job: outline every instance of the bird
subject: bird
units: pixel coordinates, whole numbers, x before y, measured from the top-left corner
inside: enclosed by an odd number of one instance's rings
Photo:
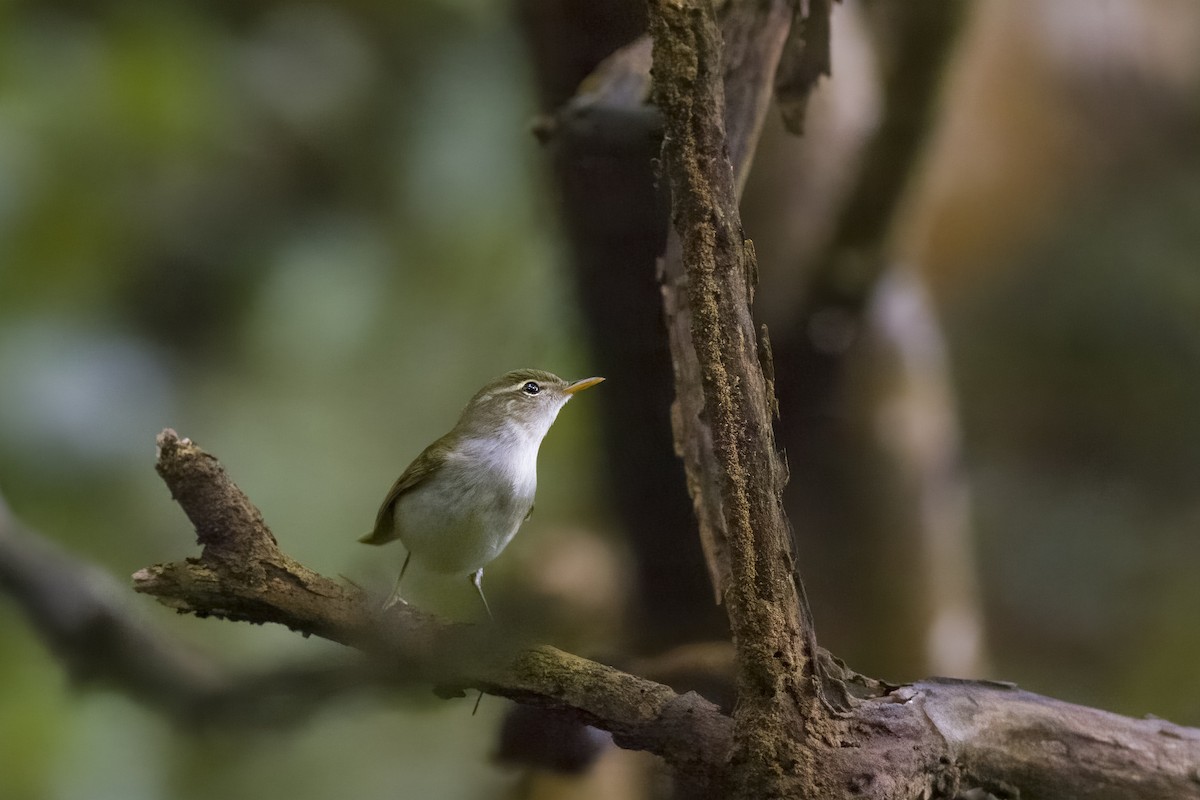
[[[494,619],[482,587],[483,569],[500,555],[532,513],[537,483],[536,463],[540,444],[563,407],[574,395],[605,380],[597,376],[569,382],[541,369],[518,369],[491,380],[471,398],[452,429],[423,450],[394,483],[379,508],[373,529],[358,541],[379,546],[399,539],[408,551],[394,589],[384,605],[385,609],[401,602],[400,585],[411,561],[430,572],[466,576],[476,589],[489,619]]]

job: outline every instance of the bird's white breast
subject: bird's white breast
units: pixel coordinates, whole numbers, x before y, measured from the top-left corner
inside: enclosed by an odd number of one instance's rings
[[[468,574],[492,561],[513,538],[532,506],[537,483],[536,464],[541,437],[523,435],[522,429],[515,426],[498,436],[462,439],[447,455],[442,469],[434,476],[400,498],[395,509],[396,526],[402,541],[417,561],[437,572]]]
[[[517,496],[532,496],[536,489],[536,464],[541,438],[525,434],[519,426],[508,425],[501,436],[465,439],[450,457],[458,463],[473,465],[490,480],[508,484]]]

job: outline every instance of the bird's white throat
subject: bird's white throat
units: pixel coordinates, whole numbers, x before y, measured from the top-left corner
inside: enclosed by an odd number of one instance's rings
[[[482,437],[470,437],[462,440],[454,455],[504,477],[518,496],[531,496],[537,487],[536,467],[540,445],[553,420],[553,416],[544,426],[531,426],[511,421],[507,422],[491,435]]]

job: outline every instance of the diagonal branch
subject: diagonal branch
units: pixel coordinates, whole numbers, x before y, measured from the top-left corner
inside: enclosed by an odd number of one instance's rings
[[[159,636],[145,622],[134,618],[119,600],[120,587],[98,568],[76,560],[47,540],[21,528],[0,501],[0,591],[13,600],[48,647],[63,664],[72,679],[82,684],[103,682],[131,687],[139,700],[178,715],[217,690],[224,680],[216,666],[197,654]]]
[[[524,702],[566,711],[585,722],[609,731],[620,746],[654,752],[676,767],[701,777],[722,763],[732,723],[713,704],[693,693],[679,695],[668,687],[547,646],[525,647],[504,632],[467,625],[449,625],[403,604],[383,612],[375,597],[311,571],[281,551],[257,509],[230,479],[215,458],[169,429],[159,435],[158,471],[195,527],[202,549],[201,557],[142,569],[133,576],[134,588],[179,611],[257,623],[271,622],[359,649],[396,674],[459,690],[468,686]]]
[[[330,688],[342,691],[414,680],[479,685],[522,701],[560,709],[614,731],[617,744],[659,752],[685,776],[704,783],[725,769],[731,722],[704,700],[550,648],[499,647],[471,626],[444,626],[407,608],[381,630],[371,658],[332,667],[332,683],[317,670],[282,670],[230,685],[189,663],[193,656],[113,602],[113,586],[97,571],[17,529],[14,521],[0,513],[0,586],[21,605],[75,676],[106,681],[182,723],[276,724],[296,721],[290,689],[304,689],[300,710],[317,707],[308,692]],[[816,796],[897,799],[921,796],[984,796],[967,790],[981,786],[1000,796],[1057,797],[1151,800],[1166,797],[1200,800],[1200,732],[1155,719],[1135,720],[1034,695],[1003,683],[932,680],[890,690],[843,674],[867,693],[842,722],[842,731],[819,752],[824,780]],[[229,614],[261,622],[302,616],[293,602],[282,602],[271,577],[256,590],[240,585],[257,565],[220,563],[220,576],[204,575],[204,563],[218,554],[207,552],[181,569],[178,579],[205,578],[189,588],[155,576],[162,566],[138,573],[142,588],[159,590],[169,605],[199,614]],[[182,452],[209,462],[195,475],[181,462],[178,478],[212,502],[243,498],[215,462],[189,443]],[[423,639],[434,643],[426,655],[449,659],[448,667],[407,656]],[[201,587],[209,576],[228,582],[228,592],[205,596]],[[191,506],[211,520],[223,509]]]

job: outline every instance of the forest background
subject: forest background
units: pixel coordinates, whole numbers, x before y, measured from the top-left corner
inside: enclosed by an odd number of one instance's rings
[[[154,434],[169,424],[218,454],[300,561],[366,585],[386,586],[401,561],[355,545],[391,480],[488,376],[520,365],[619,377],[662,345],[597,325],[595,283],[575,263],[549,154],[532,132],[557,103],[544,56],[550,3],[423,2],[399,4],[9,4],[0,29],[0,487],[12,515],[115,579],[190,551],[190,531],[152,470]],[[898,391],[896,356],[838,303],[811,309],[813,275],[832,274],[845,294],[874,297],[861,248],[842,248],[830,274],[814,266],[840,230],[811,209],[854,196],[860,150],[888,116],[889,3],[845,3],[834,10],[833,74],[814,98],[805,139],[790,138],[773,113],[746,192],[745,224],[761,258],[760,313],[780,342],[775,365],[782,382],[800,373],[787,330],[838,363],[818,409],[782,400],[793,482],[789,502],[821,641],[862,672],[900,681],[935,672],[1014,680],[1027,689],[1110,710],[1200,725],[1199,589],[1200,359],[1200,15],[1188,2],[977,2],[961,3],[935,88],[942,93],[902,175],[904,191],[879,230],[889,268],[930,310],[932,365]],[[479,714],[422,693],[347,698],[288,731],[187,733],[112,691],[78,691],[13,603],[0,606],[0,798],[285,797],[485,796],[530,790],[519,769],[492,763],[505,702],[486,700]],[[627,656],[722,634],[695,539],[659,553],[645,549],[646,502],[618,483],[636,468],[622,441],[671,442],[643,435],[628,407],[666,408],[662,385],[613,379],[565,413],[544,446],[538,513],[488,576],[498,610],[570,650]],[[120,600],[173,635],[247,672],[335,649],[282,631],[185,620],[128,591]],[[932,477],[954,543],[917,545],[930,520],[896,513],[928,486],[888,480],[922,444],[920,420],[928,418],[941,467]],[[470,595],[428,586],[428,603],[453,615],[470,615]],[[624,797],[640,780],[613,750],[605,790]],[[613,3],[613,38],[637,35],[637,7]],[[662,504],[690,513],[678,473],[676,496]]]

